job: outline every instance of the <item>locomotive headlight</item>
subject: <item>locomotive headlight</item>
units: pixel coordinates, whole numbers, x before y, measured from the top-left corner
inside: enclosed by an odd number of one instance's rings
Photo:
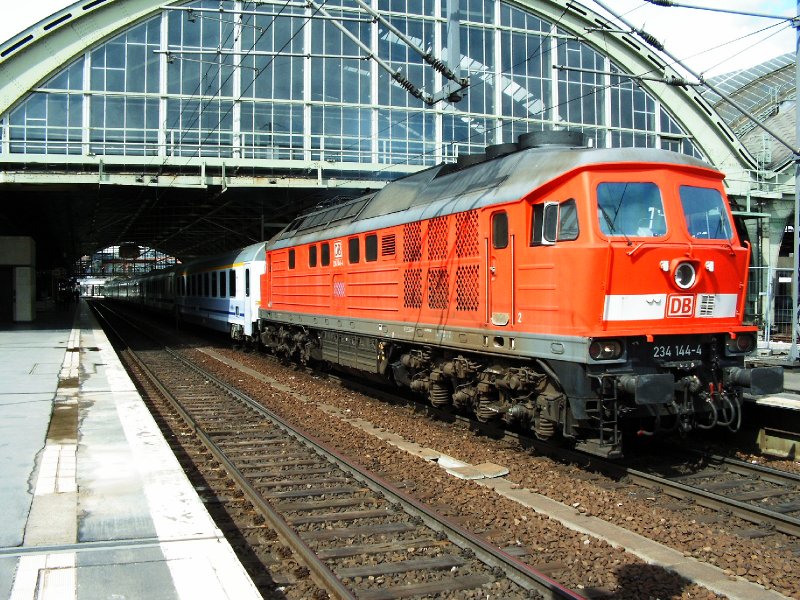
[[[744,354],[752,352],[755,348],[756,344],[755,336],[749,333],[741,333],[734,336],[729,335],[726,340],[726,348],[729,354]]]
[[[674,281],[678,288],[686,290],[690,288],[696,283],[697,275],[694,265],[688,262],[682,262],[676,266],[674,273]]]
[[[621,357],[623,350],[623,346],[620,341],[611,339],[604,339],[602,340],[593,340],[589,346],[589,355],[594,360],[614,360]]]

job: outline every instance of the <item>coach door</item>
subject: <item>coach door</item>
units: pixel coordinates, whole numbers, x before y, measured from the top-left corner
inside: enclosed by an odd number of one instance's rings
[[[491,238],[488,242],[488,265],[489,297],[487,305],[488,309],[488,321],[497,326],[505,326],[512,324],[513,318],[513,236],[509,236],[508,214],[504,211],[494,213],[491,217]]]

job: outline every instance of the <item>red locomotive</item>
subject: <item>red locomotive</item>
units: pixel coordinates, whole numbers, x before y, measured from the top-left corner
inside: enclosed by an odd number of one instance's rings
[[[756,328],[742,323],[750,249],[737,236],[722,184],[724,176],[696,158],[651,148],[594,149],[547,144],[538,148],[537,134],[527,134],[514,146],[489,147],[486,159],[437,166],[392,182],[375,194],[303,215],[267,244],[267,272],[263,275],[258,325],[262,342],[280,354],[305,361],[319,360],[387,379],[427,396],[432,404],[472,411],[481,421],[495,418],[529,427],[542,439],[561,433],[586,451],[607,455],[619,454],[623,429],[636,428],[640,433],[740,425],[743,390],[756,395],[782,390],[782,369],[744,367],[744,357],[756,348]]]

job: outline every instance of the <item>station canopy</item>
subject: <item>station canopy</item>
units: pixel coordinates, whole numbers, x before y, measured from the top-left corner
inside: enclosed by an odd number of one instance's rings
[[[630,75],[675,76],[674,65],[611,14],[600,14],[572,1],[438,0],[219,1],[84,0],[68,7],[0,45],[0,233],[32,234],[40,245],[40,257],[68,264],[102,249],[132,241],[182,259],[243,246],[269,237],[301,211],[376,190],[389,180],[537,130],[566,129],[582,131],[598,147],[634,146],[664,148],[703,158],[732,174],[753,169],[756,161],[692,86],[671,86]]]

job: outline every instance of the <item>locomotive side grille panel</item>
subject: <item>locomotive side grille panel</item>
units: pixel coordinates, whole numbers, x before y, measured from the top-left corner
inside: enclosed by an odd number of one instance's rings
[[[396,253],[396,236],[393,234],[385,236],[381,238],[381,256],[394,256]]]
[[[428,305],[429,309],[440,310],[448,308],[449,277],[447,267],[440,267],[438,268],[431,268],[428,273]]]
[[[714,316],[716,296],[712,294],[700,294],[698,297],[698,317],[710,317]]]
[[[407,269],[404,274],[404,302],[403,306],[406,308],[412,308],[419,309],[422,305],[422,268]]]
[[[449,220],[447,216],[431,219],[429,223],[428,236],[428,260],[441,260],[447,258],[447,245],[449,229]]]
[[[468,212],[460,213],[456,214],[456,256],[460,258],[477,257],[479,253],[478,212],[473,210]]]
[[[322,275],[294,275],[289,272],[274,273],[272,284],[272,297],[274,306],[290,304],[301,307],[324,308],[330,306],[330,288],[329,277]]]
[[[372,271],[355,272],[350,274],[347,282],[346,301],[348,310],[375,311],[397,310],[399,296],[398,273],[394,267],[385,267]]]
[[[479,307],[479,265],[460,265],[456,271],[456,311],[477,311]]]
[[[422,256],[422,249],[421,222],[406,223],[403,228],[403,258],[404,262],[416,262],[420,260]]]

